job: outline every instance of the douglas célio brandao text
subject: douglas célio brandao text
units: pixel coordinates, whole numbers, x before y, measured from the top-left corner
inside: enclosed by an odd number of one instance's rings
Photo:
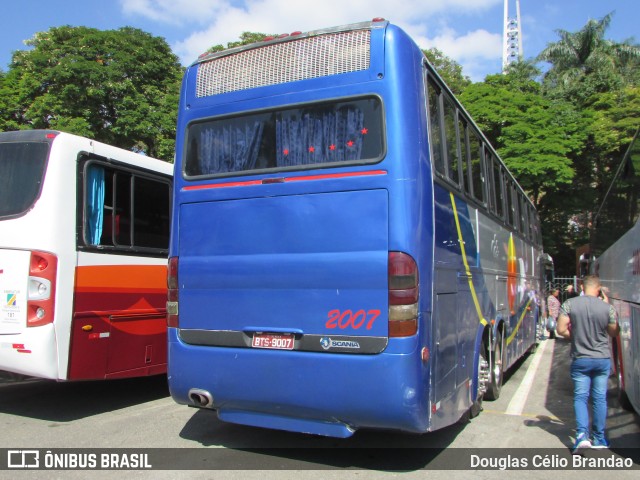
[[[474,469],[487,470],[544,469],[631,469],[634,461],[630,458],[623,458],[613,454],[604,455],[596,457],[585,457],[577,455],[566,456],[559,454],[542,454],[528,453],[530,454],[519,455],[507,454],[502,456],[496,455],[486,455],[471,454],[469,468]]]

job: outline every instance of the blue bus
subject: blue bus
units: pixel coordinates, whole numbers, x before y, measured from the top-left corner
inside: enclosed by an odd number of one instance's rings
[[[640,140],[640,129],[637,129],[615,173],[602,202],[594,218],[590,244],[590,252],[585,255],[590,261],[591,272],[599,275],[604,288],[608,289],[607,294],[610,302],[616,309],[621,330],[619,335],[611,340],[612,358],[617,380],[617,394],[620,405],[625,409],[634,410],[640,415],[640,385],[637,380],[640,370]]]
[[[177,403],[215,410],[221,421],[346,438],[362,427],[426,433],[480,412],[482,399],[499,397],[504,371],[535,345],[542,258],[538,216],[532,204],[474,123],[405,32],[381,18],[368,22],[285,36],[204,56],[187,69],[182,86],[177,133],[173,222],[169,262],[168,337],[168,380],[172,396]]]

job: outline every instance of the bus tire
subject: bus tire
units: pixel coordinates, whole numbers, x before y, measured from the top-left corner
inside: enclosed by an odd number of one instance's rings
[[[503,382],[504,370],[504,351],[503,338],[501,332],[498,332],[496,337],[495,348],[491,354],[492,356],[490,376],[490,382],[487,388],[487,392],[485,394],[485,398],[490,401],[499,399]]]
[[[476,382],[477,387],[476,398],[467,413],[470,420],[471,419],[477,417],[483,409],[482,402],[483,404],[483,399],[486,394],[485,388],[489,375],[487,371],[489,365],[488,360],[489,351],[487,339],[489,335],[485,335],[485,339],[479,349],[478,356],[478,372]]]

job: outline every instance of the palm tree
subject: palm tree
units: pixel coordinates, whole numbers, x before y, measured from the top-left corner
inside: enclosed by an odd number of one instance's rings
[[[640,63],[640,47],[627,40],[621,44],[603,38],[610,24],[614,12],[611,12],[598,21],[590,19],[580,31],[573,33],[562,30],[556,30],[561,40],[550,44],[538,55],[537,60],[551,63],[551,67],[545,75],[544,80],[549,87],[575,98],[582,105],[592,95],[637,82]]]

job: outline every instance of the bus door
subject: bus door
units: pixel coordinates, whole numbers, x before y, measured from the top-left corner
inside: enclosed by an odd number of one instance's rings
[[[436,205],[435,246],[436,274],[435,341],[436,355],[435,364],[436,390],[435,395],[436,403],[447,401],[448,411],[442,413],[454,417],[460,411],[469,407],[471,383],[469,381],[473,376],[476,350],[475,341],[481,319],[474,303],[473,294],[481,303],[484,290],[484,279],[478,272],[478,259],[475,230],[468,207],[440,187],[436,185]]]
[[[458,295],[456,290],[457,280],[457,273],[454,269],[438,268],[436,272],[436,299],[434,313],[434,334],[436,354],[434,359],[435,381],[434,403],[437,404],[447,399],[456,388],[456,372],[458,360]]]

